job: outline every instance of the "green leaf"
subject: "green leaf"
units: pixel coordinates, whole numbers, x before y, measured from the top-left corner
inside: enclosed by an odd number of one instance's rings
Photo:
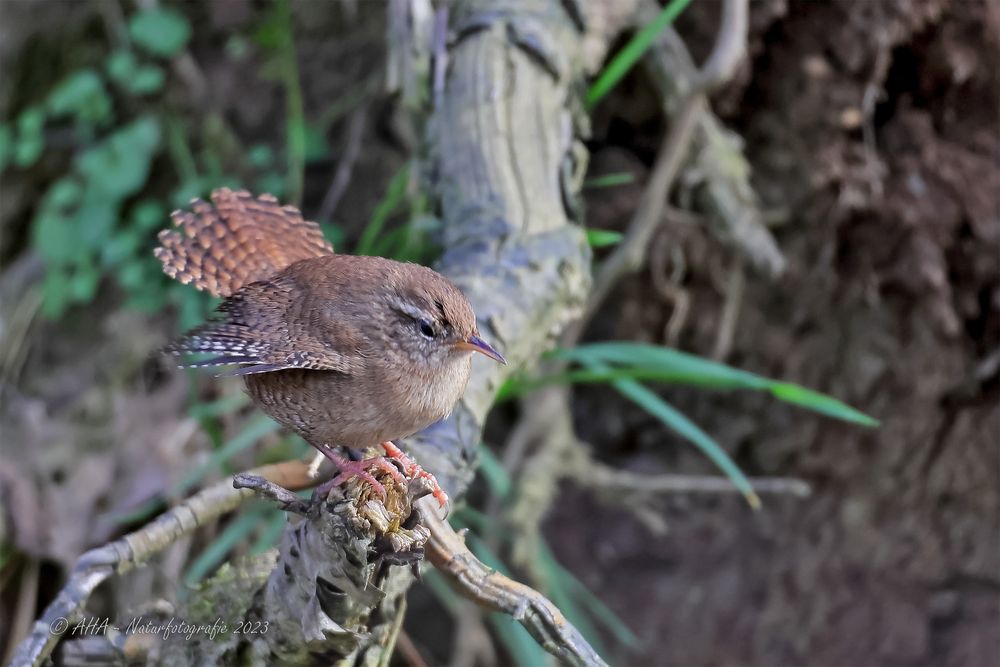
[[[589,228],[585,230],[588,244],[594,248],[598,248],[612,246],[618,244],[625,236],[618,231]]]
[[[588,90],[586,96],[586,106],[591,109],[619,82],[645,53],[659,34],[664,29],[690,4],[691,0],[671,0],[660,12],[655,19],[645,26],[617,53],[603,70],[596,81]]]
[[[112,236],[119,216],[119,201],[108,196],[101,190],[92,187],[84,190],[82,199],[74,214],[74,225],[76,229],[76,237],[84,247],[94,251],[99,252]]]
[[[165,81],[165,73],[160,67],[153,65],[144,65],[136,71],[135,75],[129,82],[127,89],[132,93],[139,96],[152,94],[161,90]]]
[[[515,664],[524,666],[545,665],[549,657],[527,630],[508,615],[497,612],[491,612],[488,616],[488,620],[502,643],[514,660]],[[489,567],[508,576],[508,569],[495,553],[483,541],[473,534],[468,534],[466,538],[470,548],[480,561]]]
[[[96,292],[101,275],[100,271],[91,262],[89,258],[77,265],[70,280],[70,295],[73,301],[81,303],[87,303],[92,300]]]
[[[304,123],[303,133],[304,145],[302,148],[303,152],[303,158],[306,163],[312,163],[323,160],[329,157],[331,150],[326,138],[326,134],[323,128],[313,123]]]
[[[135,56],[132,51],[125,49],[121,49],[113,52],[109,55],[105,63],[105,68],[111,80],[120,85],[127,85],[129,78],[133,76],[137,66],[137,62]]]
[[[17,129],[17,138],[12,147],[14,165],[22,168],[30,167],[38,160],[44,148],[44,126],[45,116],[43,110],[37,106],[33,106],[26,109],[19,115],[16,123]]]
[[[137,45],[153,55],[163,57],[170,57],[181,51],[186,45],[191,35],[191,28],[186,18],[175,10],[165,7],[156,7],[143,10],[132,16],[129,22],[129,33],[132,39]]]
[[[247,152],[247,159],[251,166],[261,169],[270,167],[274,162],[274,152],[268,144],[256,144]]]
[[[32,225],[32,246],[49,265],[47,269],[46,280],[52,272],[54,265],[63,265],[70,264],[74,259],[79,248],[79,241],[71,218],[52,211],[43,210],[34,219]],[[53,290],[54,286],[45,288],[46,292]]]
[[[81,154],[76,161],[77,169],[89,179],[105,199],[116,202],[137,192],[146,182],[154,155],[159,146],[161,137],[160,126],[156,118],[150,115],[145,115],[113,133],[97,145]]]
[[[116,266],[122,263],[126,260],[134,257],[139,254],[140,246],[140,238],[137,234],[123,231],[113,235],[107,239],[100,249],[102,267],[109,268]]]
[[[41,309],[44,316],[50,319],[56,319],[63,314],[70,301],[70,296],[68,286],[68,275],[63,267],[57,265],[47,267],[42,286],[42,304]]]
[[[79,202],[82,196],[83,190],[79,183],[71,177],[64,177],[55,182],[45,194],[45,205],[47,210],[58,209],[62,211],[74,206]]]
[[[111,79],[119,86],[132,95],[145,95],[159,91],[163,86],[165,79],[165,74],[162,68],[153,64],[139,64],[132,52],[128,50],[119,50],[111,54],[106,63],[106,68]]]
[[[547,543],[542,539],[539,544],[540,548],[539,558],[544,561],[548,560],[553,573],[560,578],[568,593],[573,596],[584,606],[587,611],[611,632],[619,642],[630,648],[639,648],[643,642],[627,625],[624,621],[571,572],[558,562]]]
[[[166,212],[163,206],[159,201],[152,199],[143,199],[138,201],[131,207],[130,214],[130,221],[140,230],[145,231],[149,231],[156,228],[165,222]]]
[[[98,73],[91,68],[84,68],[76,71],[63,80],[52,90],[47,99],[47,107],[53,116],[75,115],[79,119],[86,122],[97,124],[110,119],[112,110],[111,100]]]

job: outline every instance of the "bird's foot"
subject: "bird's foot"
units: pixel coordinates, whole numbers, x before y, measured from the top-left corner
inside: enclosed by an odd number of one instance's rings
[[[388,456],[398,461],[402,464],[405,475],[411,479],[420,477],[428,479],[433,485],[433,490],[432,494],[438,501],[441,507],[446,507],[449,501],[447,494],[442,489],[433,475],[425,470],[392,442],[387,441],[380,444]]]
[[[370,485],[383,501],[386,497],[386,490],[382,483],[378,481],[369,469],[375,468],[389,474],[394,481],[405,484],[405,479],[396,466],[384,457],[380,456],[356,461],[347,458],[337,453],[329,447],[324,447],[319,450],[338,467],[338,475],[317,487],[317,492],[322,498],[333,488],[342,484],[354,477],[358,477]]]

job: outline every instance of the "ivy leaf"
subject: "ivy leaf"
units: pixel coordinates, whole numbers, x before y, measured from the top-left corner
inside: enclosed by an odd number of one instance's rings
[[[141,10],[129,20],[129,33],[132,39],[137,45],[153,55],[166,58],[173,56],[179,52],[185,47],[191,36],[191,28],[186,18],[175,10],[163,7]]]
[[[77,167],[90,181],[94,186],[110,198],[119,201],[139,190],[147,179],[153,156],[160,143],[160,125],[154,117],[148,115],[141,117],[109,136],[96,146],[86,151],[77,158]]]
[[[109,120],[112,112],[112,104],[101,78],[93,68],[85,68],[77,71],[67,77],[51,91],[47,99],[47,107],[53,116],[75,115],[80,121],[96,124]]]

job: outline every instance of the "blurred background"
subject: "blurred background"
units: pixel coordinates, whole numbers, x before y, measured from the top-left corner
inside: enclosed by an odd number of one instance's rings
[[[509,384],[487,427],[477,482],[454,516],[481,559],[545,591],[613,664],[987,665],[1000,655],[1000,399],[1000,9],[985,0],[763,1],[751,6],[749,57],[711,104],[723,123],[741,136],[765,217],[787,264],[775,281],[755,274],[709,233],[683,196],[685,173],[639,273],[623,279],[588,326],[583,339],[633,341],[618,379],[658,363],[655,351],[671,348],[836,397],[881,422],[877,429],[839,403],[779,390],[722,392],[645,378],[640,396],[606,380],[572,385],[569,411],[589,464],[538,478],[545,457],[523,452],[524,405],[538,399],[530,370]],[[437,255],[438,222],[418,172],[422,130],[386,86],[387,3],[217,0],[209,2],[2,0],[0,9],[0,655],[5,656],[55,594],[77,555],[139,526],[206,483],[257,464],[301,456],[305,446],[251,407],[238,380],[174,369],[156,350],[212,311],[212,299],[165,278],[151,252],[170,211],[223,185],[271,193],[318,221],[339,251],[432,263]],[[638,67],[592,107],[584,201],[596,263],[612,252],[634,211],[668,123],[649,73]],[[284,515],[265,503],[253,504],[168,549],[151,566],[106,583],[90,602],[94,614],[145,613],[154,600],[176,604],[224,562],[266,552],[284,529]],[[475,611],[432,573],[411,590],[399,664],[538,664],[541,650],[509,619]],[[785,478],[755,513],[738,493],[636,487],[635,477],[716,475],[713,461],[676,432],[694,423],[748,476]],[[718,3],[694,1],[675,26],[699,63],[711,48],[719,20]]]

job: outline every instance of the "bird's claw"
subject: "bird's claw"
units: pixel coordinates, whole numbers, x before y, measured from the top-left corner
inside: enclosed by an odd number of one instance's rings
[[[411,479],[420,477],[428,479],[433,485],[433,497],[438,500],[439,504],[443,508],[448,505],[449,499],[447,495],[440,486],[435,477],[424,469],[391,441],[387,441],[380,444],[388,456],[398,461],[402,464],[404,473],[406,477]]]

